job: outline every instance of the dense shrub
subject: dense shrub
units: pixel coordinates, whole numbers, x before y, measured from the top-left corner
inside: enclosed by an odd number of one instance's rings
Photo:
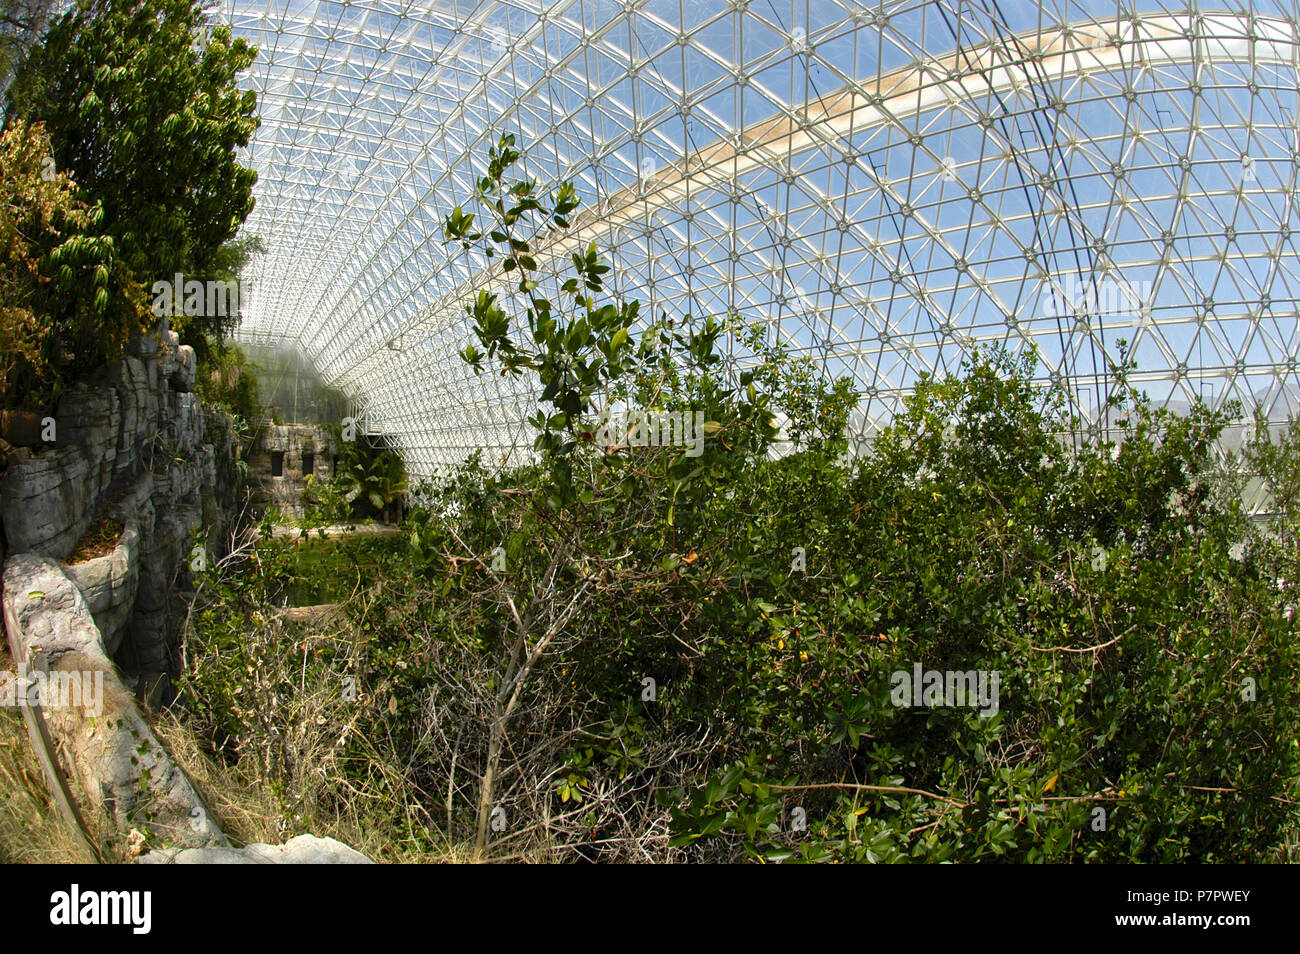
[[[120,351],[130,334],[144,328],[149,317],[144,297],[122,262],[113,238],[102,232],[103,208],[80,199],[74,182],[51,164],[49,138],[43,126],[20,121],[8,125],[0,139],[0,331],[5,344],[0,355],[0,395],[6,408],[44,409],[51,404],[62,382],[74,379]]]
[[[255,571],[220,578],[190,637],[189,692],[227,759],[277,751],[279,785],[292,778],[294,732],[331,738],[332,799],[391,799],[394,842],[474,842],[478,856],[906,861],[1241,861],[1286,858],[1295,838],[1297,761],[1296,633],[1276,569],[1295,556],[1289,515],[1262,535],[1221,481],[1213,449],[1226,418],[1198,405],[1182,418],[1154,408],[1127,384],[1128,365],[1114,369],[1116,439],[1081,438],[1060,394],[1032,385],[1032,362],[986,351],[953,376],[921,379],[906,406],[860,458],[849,457],[843,429],[856,398],[851,389],[757,333],[707,320],[653,321],[636,334],[633,303],[603,300],[605,267],[593,250],[573,256],[572,276],[538,276],[530,237],[564,225],[576,202],[570,189],[548,200],[505,178],[516,156],[508,138],[493,153],[480,190],[487,223],[458,208],[447,221],[447,238],[505,259],[526,303],[516,316],[490,291],[468,306],[480,347],[465,350],[469,363],[536,382],[537,460],[516,470],[490,471],[477,459],[423,489],[400,542],[330,550],[310,541],[258,556]],[[642,446],[628,430],[601,437],[601,410],[701,411],[707,437],[698,456],[681,446]],[[998,674],[997,704],[900,705],[895,675],[925,670]],[[266,621],[297,579],[332,580],[342,619],[291,634]],[[1290,499],[1293,445],[1255,448],[1279,499]],[[733,379],[721,360],[719,342],[734,331],[747,369]],[[273,692],[288,721],[249,716],[249,700]],[[247,627],[256,630],[257,660],[236,645]]]
[[[197,367],[195,389],[207,407],[223,410],[232,420],[238,433],[248,438],[254,425],[260,423],[263,413],[258,397],[258,373],[238,344],[211,341]]]
[[[1251,531],[1238,504],[1215,508],[1204,482],[1222,420],[1198,407],[1185,419],[1154,410],[1124,387],[1130,427],[1121,443],[1090,443],[1071,453],[1058,438],[1069,422],[1029,387],[1028,368],[994,356],[974,362],[964,377],[926,382],[854,470],[822,550],[805,579],[772,580],[763,598],[775,606],[750,628],[751,636],[778,643],[767,666],[738,632],[710,641],[735,687],[737,733],[749,739],[729,754],[735,760],[675,813],[679,843],[691,844],[716,831],[754,853],[889,860],[1258,860],[1279,848],[1295,821],[1289,802],[1296,778],[1295,631],[1284,617],[1272,577],[1241,547]],[[969,707],[905,708],[891,704],[891,674],[924,669],[999,672],[1000,708],[990,719]],[[780,829],[796,805],[809,821],[806,835]],[[808,495],[803,506],[824,511],[825,493]]]
[[[322,514],[339,519],[350,517],[367,518],[377,517],[386,519],[394,516],[408,489],[406,471],[400,455],[382,443],[373,444],[365,438],[344,442],[336,476],[332,481],[330,490],[321,494]]]
[[[254,92],[238,90],[235,76],[251,63],[256,51],[222,25],[205,34],[205,16],[198,0],[82,0],[53,22],[41,43],[30,50],[7,93],[6,129],[39,122],[50,139],[43,162],[88,205],[88,219],[59,233],[66,245],[115,265],[82,286],[95,303],[90,311],[74,302],[38,314],[39,320],[56,329],[67,359],[59,370],[65,381],[118,355],[117,344],[137,329],[136,303],[157,280],[226,280],[249,250],[231,241],[251,209],[255,172],[236,162],[236,149],[246,146],[256,125]],[[177,315],[173,326],[202,353],[209,337],[230,333],[238,314]],[[117,282],[134,283],[130,310],[105,302],[99,291]],[[5,193],[25,203],[30,189],[25,191]]]

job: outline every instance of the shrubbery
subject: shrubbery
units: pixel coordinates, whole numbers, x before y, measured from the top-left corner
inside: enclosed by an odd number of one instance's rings
[[[336,499],[335,506],[338,518],[356,517],[389,519],[395,517],[408,489],[407,475],[401,457],[392,449],[383,445],[371,445],[365,438],[344,443],[332,489]]]
[[[509,317],[498,299],[481,296],[470,309],[480,345],[467,360],[535,378],[542,407],[536,463],[493,473],[475,459],[425,491],[432,504],[409,514],[404,539],[310,552],[317,542],[263,552],[243,571],[218,579],[189,639],[188,693],[223,758],[260,758],[285,793],[311,765],[296,738],[331,739],[321,811],[355,802],[387,804],[394,847],[475,843],[484,857],[1080,861],[1275,860],[1294,851],[1297,762],[1296,634],[1279,568],[1295,558],[1290,509],[1267,531],[1252,525],[1214,460],[1223,417],[1198,406],[1184,418],[1153,409],[1115,369],[1117,439],[1075,442],[1059,395],[1031,386],[1031,365],[988,351],[957,376],[922,380],[903,411],[860,458],[849,457],[843,428],[856,396],[809,363],[738,327],[749,370],[732,380],[717,345],[728,328],[709,321],[654,322],[634,336],[628,302],[606,301],[596,255],[574,256],[575,281],[556,280],[547,299],[525,239],[568,213],[504,178],[513,160],[504,140],[481,187],[490,223],[480,228],[461,209],[448,220],[448,237],[513,259],[528,313]],[[656,411],[703,411],[708,437],[698,458],[678,446],[601,445],[597,415],[612,404]],[[924,669],[998,673],[997,710],[894,705],[893,673]],[[270,621],[288,580],[331,579],[345,615],[312,629]],[[1290,501],[1295,449],[1252,450],[1280,501]],[[250,678],[260,695],[280,717],[248,718]],[[771,455],[780,420],[790,453]]]
[[[210,341],[201,367],[196,375],[195,389],[207,407],[221,409],[231,416],[240,432],[246,432],[263,418],[263,410],[258,398],[258,379],[256,371],[241,348],[235,344]]]
[[[75,183],[51,164],[49,138],[43,126],[19,120],[8,125],[0,138],[0,293],[0,328],[5,344],[0,359],[0,399],[5,407],[45,408],[53,401],[62,383],[94,368],[107,355],[118,353],[130,334],[146,327],[148,314],[144,295],[123,264],[114,240],[102,231],[103,208],[81,200]]]
[[[251,209],[255,172],[235,162],[235,150],[247,144],[257,124],[255,93],[238,89],[235,77],[252,63],[256,50],[221,25],[209,30],[200,0],[82,0],[51,26],[40,46],[34,48],[9,89],[9,114],[43,122],[51,135],[56,168],[69,171],[81,189],[103,206],[106,228],[133,274],[147,286],[181,271],[188,279],[214,279],[221,247],[231,239]],[[203,316],[195,333],[228,332],[230,316]]]
[[[197,0],[82,0],[52,23],[41,43],[30,48],[7,92],[4,139],[0,149],[0,247],[5,275],[0,288],[0,315],[8,353],[1,368],[4,407],[48,408],[60,388],[118,357],[130,336],[155,323],[145,291],[158,279],[230,280],[258,245],[234,236],[252,207],[253,172],[235,160],[256,126],[254,93],[238,89],[234,78],[251,63],[256,51],[224,27],[214,28],[204,44],[205,16]],[[210,341],[231,332],[238,315],[178,316],[175,329],[206,358]]]

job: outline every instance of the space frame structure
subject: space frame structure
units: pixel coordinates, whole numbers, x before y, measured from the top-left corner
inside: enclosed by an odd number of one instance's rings
[[[463,304],[485,285],[511,299],[512,285],[442,237],[442,217],[472,197],[490,143],[510,131],[523,147],[522,171],[545,187],[574,179],[586,209],[565,233],[546,239],[536,257],[543,269],[593,241],[615,265],[615,293],[643,301],[643,314],[733,315],[815,358],[830,376],[850,376],[863,397],[854,428],[865,435],[888,419],[922,374],[953,371],[980,345],[1035,350],[1039,378],[1064,385],[1085,419],[1105,401],[1122,340],[1139,366],[1133,379],[1159,403],[1235,402],[1281,421],[1297,411],[1297,178],[1300,173],[1300,9],[1281,0],[1201,5],[1162,0],[798,0],[583,0],[471,2],[460,0],[222,0],[213,15],[260,48],[244,84],[258,92],[262,123],[244,158],[259,172],[255,209],[244,227],[268,247],[251,265],[240,338],[256,344],[294,347],[357,402],[368,429],[390,436],[415,474],[428,474],[482,448],[486,459],[517,463],[528,455],[531,392],[518,380],[474,373],[457,355],[472,339]],[[729,341],[730,366],[741,370],[751,356]]]

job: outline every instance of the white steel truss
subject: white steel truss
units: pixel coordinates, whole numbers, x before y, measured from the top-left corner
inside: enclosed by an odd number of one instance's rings
[[[861,429],[886,419],[922,373],[954,370],[974,346],[1036,347],[1042,379],[1064,382],[1084,416],[1096,413],[1122,338],[1140,366],[1135,379],[1158,401],[1235,401],[1281,419],[1299,409],[1296,210],[1300,157],[1300,14],[1297,0],[1235,0],[1211,9],[1169,0],[728,0],[586,0],[474,2],[455,0],[224,0],[215,14],[261,49],[245,83],[258,92],[263,122],[246,159],[258,170],[257,207],[245,227],[269,248],[253,265],[241,336],[253,342],[292,344],[364,407],[368,425],[395,438],[413,473],[424,474],[482,447],[486,459],[519,460],[530,445],[528,394],[514,381],[473,373],[456,355],[471,339],[463,308],[470,290],[488,284],[509,297],[509,284],[442,240],[442,216],[471,197],[490,142],[511,131],[525,149],[524,172],[546,186],[574,178],[588,210],[537,256],[564,259],[576,244],[594,241],[616,265],[618,293],[643,300],[645,314],[735,314],[818,359],[829,374],[852,376],[863,395]],[[732,342],[734,367],[748,357]]]

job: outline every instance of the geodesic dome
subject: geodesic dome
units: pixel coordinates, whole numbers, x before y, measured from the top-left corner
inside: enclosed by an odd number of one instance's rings
[[[241,337],[260,344],[289,343],[360,404],[368,427],[394,437],[414,473],[425,473],[483,447],[487,458],[519,459],[531,444],[529,395],[514,381],[473,373],[456,354],[471,340],[463,308],[471,289],[502,281],[442,238],[442,216],[471,198],[489,143],[512,131],[526,151],[522,170],[545,187],[574,179],[586,211],[537,257],[544,263],[593,240],[617,267],[616,292],[643,300],[644,314],[734,314],[762,325],[835,375],[851,375],[863,395],[861,428],[886,419],[922,372],[953,370],[976,345],[1037,346],[1042,379],[1065,383],[1083,416],[1097,413],[1122,338],[1141,369],[1134,379],[1159,401],[1236,400],[1280,418],[1295,410],[1297,389],[1297,114],[1300,109],[1300,7],[1282,0],[1229,1],[1213,9],[1167,0],[815,0],[471,2],[467,0],[224,0],[214,14],[261,49],[244,83],[258,92],[262,123],[246,158],[258,170],[257,207],[245,226],[268,246],[252,267]]]

